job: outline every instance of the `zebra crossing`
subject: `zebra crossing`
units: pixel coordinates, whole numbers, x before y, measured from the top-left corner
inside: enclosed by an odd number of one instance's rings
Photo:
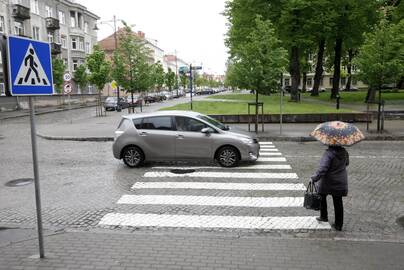
[[[229,229],[298,230],[304,229],[315,230],[331,230],[329,223],[319,222],[315,219],[316,212],[303,209],[303,193],[306,188],[304,184],[300,182],[297,173],[291,172],[292,168],[272,142],[260,142],[260,156],[256,163],[244,165],[234,168],[224,168],[212,166],[156,166],[144,173],[142,182],[134,182],[131,188],[132,194],[123,194],[116,203],[119,209],[131,209],[107,214],[99,221],[99,226],[148,227],[197,228],[204,229],[208,228]],[[171,213],[151,211],[147,209],[153,205],[154,209],[172,207]],[[179,207],[187,207],[187,214],[174,211]],[[201,213],[192,211],[193,207],[201,207],[205,210]],[[237,209],[245,209],[240,213],[246,213],[246,209],[254,209],[251,213],[241,215]],[[137,212],[130,206],[142,207],[143,211]],[[179,174],[173,172],[173,170],[185,170],[185,173]],[[226,213],[220,212],[223,208],[227,209]],[[144,190],[148,194],[141,194]]]

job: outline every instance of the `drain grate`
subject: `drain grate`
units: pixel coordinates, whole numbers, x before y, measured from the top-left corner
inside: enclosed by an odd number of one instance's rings
[[[404,228],[404,216],[400,216],[402,217],[399,217],[396,221],[400,226]]]
[[[173,169],[169,171],[172,173],[177,174],[184,174],[196,172],[195,171],[194,169]]]
[[[21,179],[17,179],[9,181],[5,184],[5,185],[9,187],[15,187],[24,186],[33,183],[34,180],[31,178],[19,178]]]

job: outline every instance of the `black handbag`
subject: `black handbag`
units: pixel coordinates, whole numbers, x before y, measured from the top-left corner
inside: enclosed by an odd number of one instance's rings
[[[315,185],[312,181],[310,181],[304,195],[304,204],[303,206],[307,209],[316,210],[316,211],[320,210],[321,202],[321,195],[318,194],[317,189]]]

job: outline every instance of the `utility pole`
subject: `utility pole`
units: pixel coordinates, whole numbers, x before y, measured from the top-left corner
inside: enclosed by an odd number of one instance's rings
[[[118,48],[117,35],[116,20],[116,16],[114,14],[113,18],[114,28],[114,34],[115,48],[115,52]],[[117,104],[119,108],[120,100],[120,91],[119,84],[117,84]],[[133,98],[132,101],[133,103]]]
[[[189,72],[190,72],[189,78],[190,84],[190,105],[192,111],[193,109],[192,99],[193,93],[193,83],[192,68],[192,64],[190,64]]]

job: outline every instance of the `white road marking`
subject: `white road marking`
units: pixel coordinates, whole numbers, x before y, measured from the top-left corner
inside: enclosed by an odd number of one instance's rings
[[[259,162],[285,162],[287,161],[286,158],[282,157],[278,157],[266,158],[260,157],[256,160]]]
[[[239,178],[254,179],[252,178],[261,179],[297,179],[298,177],[296,173],[265,173],[257,172],[258,173],[245,172],[196,172],[181,174],[175,174],[167,171],[163,171],[157,172],[146,172],[143,177],[160,177],[158,178],[165,177],[199,177],[222,178]]]
[[[260,152],[278,152],[278,149],[274,148],[265,149],[264,147],[264,149],[262,148],[261,147]]]
[[[270,142],[259,142],[260,145],[271,145],[274,143]]]
[[[202,215],[175,215],[143,214],[132,214],[110,213],[103,217],[98,225],[115,226],[146,227],[171,227],[194,228],[222,228],[245,229],[289,230],[309,229],[324,230],[331,230],[329,223],[317,221],[314,216],[279,217],[260,217],[238,216],[224,216]]]
[[[234,170],[240,170],[259,169],[279,169],[283,170],[283,169],[287,170],[291,169],[291,165],[283,165],[263,164],[251,164],[253,165],[248,165],[229,168],[225,168],[227,169]],[[150,168],[157,170],[157,169],[162,170],[171,170],[175,169],[180,170],[192,169],[196,170],[201,169],[217,169],[219,168],[224,169],[223,167],[215,166],[211,165],[213,166],[189,166],[185,167],[169,166],[157,166]]]
[[[261,208],[276,207],[303,207],[303,197],[228,197],[206,196],[192,196],[170,195],[124,195],[116,202],[119,204],[153,205],[182,205],[213,206],[249,207],[257,207]]]
[[[267,152],[262,152],[260,151],[259,155],[262,156],[280,156],[283,154],[278,152],[277,153]]]
[[[263,149],[271,148],[275,148],[275,146],[273,145],[260,145],[260,148]]]
[[[282,190],[301,191],[306,190],[305,185],[301,183],[297,184],[281,183],[230,183],[208,182],[136,182],[132,187],[132,189],[201,189],[224,190]]]

